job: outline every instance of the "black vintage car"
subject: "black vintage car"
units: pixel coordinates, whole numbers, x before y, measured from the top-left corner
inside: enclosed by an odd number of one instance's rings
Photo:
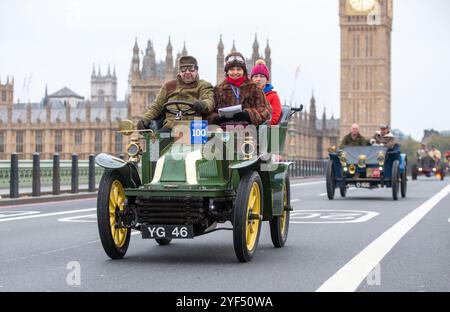
[[[444,180],[445,174],[445,166],[442,162],[438,163],[431,157],[427,155],[427,156],[417,158],[417,163],[412,166],[412,180],[417,180],[417,177],[421,175],[428,177],[435,177],[441,180]]]

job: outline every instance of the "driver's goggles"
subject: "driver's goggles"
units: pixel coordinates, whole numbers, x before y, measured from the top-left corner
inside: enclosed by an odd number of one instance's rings
[[[230,63],[234,62],[243,63],[241,64],[245,63],[245,61],[242,57],[237,55],[237,56],[234,55],[227,58],[226,62],[227,64]]]
[[[188,66],[184,66],[180,67],[180,71],[183,73],[185,73],[187,71],[191,72],[195,72],[196,69],[194,65],[190,65]]]

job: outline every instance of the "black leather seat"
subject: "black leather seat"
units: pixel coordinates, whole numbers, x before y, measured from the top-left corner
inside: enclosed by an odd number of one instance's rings
[[[281,107],[281,113],[280,118],[277,125],[279,125],[283,122],[286,122],[288,119],[289,115],[291,111],[291,108],[288,106],[284,105],[282,106]]]

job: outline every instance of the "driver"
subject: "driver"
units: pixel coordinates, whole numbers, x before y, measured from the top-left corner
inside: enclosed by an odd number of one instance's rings
[[[179,65],[177,79],[165,83],[161,88],[155,100],[145,113],[143,118],[137,124],[138,130],[144,130],[149,128],[151,121],[158,118],[163,112],[163,106],[166,102],[176,100],[192,102],[194,110],[197,116],[205,115],[212,111],[214,104],[213,86],[209,82],[199,79],[197,60],[192,56],[182,56],[179,61]],[[175,115],[166,112],[162,130],[163,131],[172,129],[174,125]],[[188,120],[194,119],[194,115],[184,117]],[[182,104],[179,105],[184,108]]]
[[[425,144],[421,144],[421,146],[418,150],[416,154],[419,160],[420,159],[421,159],[427,156],[429,151],[428,150]]]
[[[395,142],[393,134],[390,131],[389,125],[380,125],[380,131],[377,131],[374,136],[370,139],[370,144],[373,145],[377,145],[384,146],[388,148],[393,148],[396,143]]]
[[[355,123],[351,127],[351,132],[346,135],[343,139],[340,146],[341,149],[346,146],[366,146],[368,142],[367,141],[360,133],[360,129],[359,125]]]

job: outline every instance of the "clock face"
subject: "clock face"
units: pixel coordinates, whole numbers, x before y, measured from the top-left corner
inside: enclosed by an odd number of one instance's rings
[[[349,2],[352,8],[353,9],[360,12],[364,12],[369,11],[373,9],[375,5],[375,0],[349,0]]]

